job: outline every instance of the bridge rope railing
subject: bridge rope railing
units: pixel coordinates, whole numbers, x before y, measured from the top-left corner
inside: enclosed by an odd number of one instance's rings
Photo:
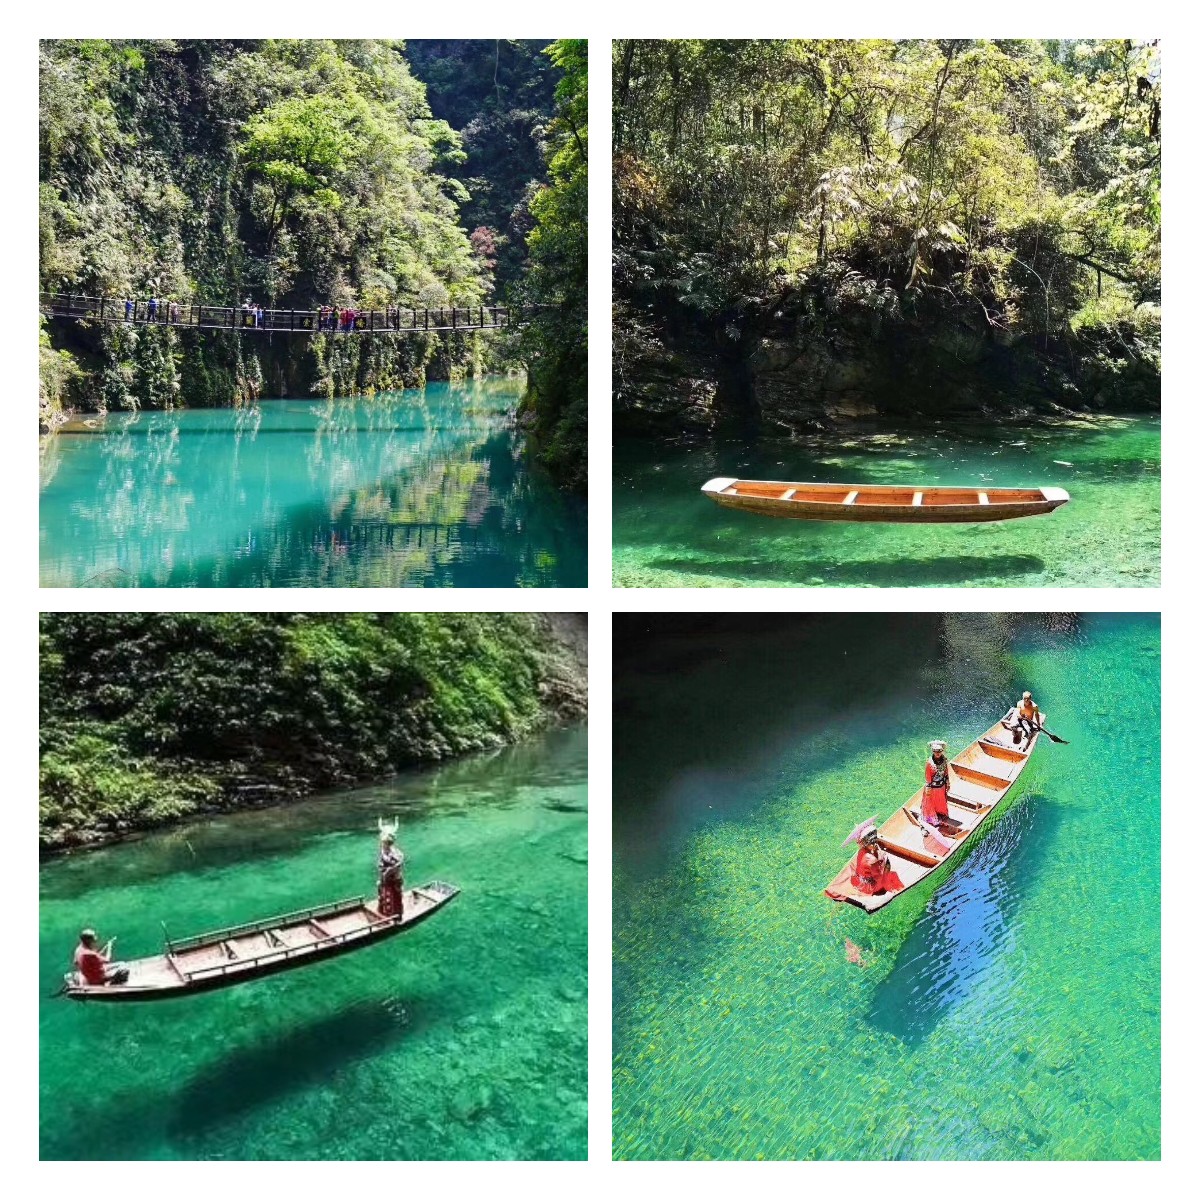
[[[39,310],[47,316],[130,325],[167,325],[181,328],[222,329],[243,332],[269,332],[307,334],[326,332],[342,334],[456,332],[492,331],[520,325],[542,307],[482,306],[439,308],[412,308],[356,309],[327,306],[316,309],[267,309],[245,306],[216,306],[164,300],[82,296],[64,293],[39,293]]]

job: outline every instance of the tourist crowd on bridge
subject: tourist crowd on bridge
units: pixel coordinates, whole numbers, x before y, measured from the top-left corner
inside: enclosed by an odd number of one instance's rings
[[[347,333],[388,329],[402,331],[486,328],[512,324],[511,311],[506,308],[491,308],[491,322],[486,321],[487,307],[423,309],[390,307],[367,309],[323,305],[315,310],[267,310],[247,297],[238,307],[186,304],[152,295],[144,299],[111,299],[49,295],[42,300],[43,308],[53,312],[65,299],[66,316],[78,315],[83,320],[98,311],[100,318],[113,319],[123,303],[125,322],[182,324],[194,327],[213,328],[225,327],[302,331],[313,330]]]

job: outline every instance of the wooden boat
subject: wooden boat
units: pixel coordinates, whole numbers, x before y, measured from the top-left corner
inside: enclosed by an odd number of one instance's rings
[[[163,954],[128,961],[130,976],[124,984],[88,985],[75,973],[67,974],[63,994],[74,1000],[109,1002],[166,999],[229,986],[313,963],[374,944],[418,925],[453,900],[461,890],[454,885],[435,882],[405,892],[402,917],[381,915],[376,901],[359,897],[190,937],[165,941]]]
[[[923,786],[907,802],[878,827],[878,838],[903,886],[900,890],[873,895],[859,891],[850,881],[857,850],[824,892],[833,901],[849,903],[874,913],[936,871],[957,854],[971,833],[978,828],[1006,797],[1024,769],[1038,740],[1038,732],[1015,746],[1012,733],[1003,723],[1014,720],[1015,710],[1009,710],[1009,714],[951,760],[948,805],[951,818],[961,823],[957,831],[934,830],[920,818]]]
[[[887,485],[820,483],[796,483],[719,478],[707,481],[701,490],[718,504],[766,516],[818,521],[866,521],[900,523],[954,523],[996,521],[1050,513],[1070,499],[1067,491],[1058,487],[1024,488],[898,487]]]

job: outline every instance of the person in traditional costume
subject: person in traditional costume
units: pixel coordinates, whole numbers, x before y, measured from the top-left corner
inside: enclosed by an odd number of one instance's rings
[[[381,916],[403,916],[403,872],[405,857],[396,845],[395,832],[399,822],[394,819],[391,825],[379,819],[380,847],[378,862],[378,903]]]
[[[859,825],[846,841],[856,841],[859,847],[851,872],[850,882],[860,891],[870,896],[903,889],[903,884],[897,873],[892,869],[891,860],[879,844],[876,826],[873,819]]]
[[[925,765],[925,787],[922,795],[921,816],[927,823],[936,828],[943,825],[957,825],[950,820],[948,806],[949,762],[946,756],[946,742],[939,740],[934,740],[929,743],[931,753]]]

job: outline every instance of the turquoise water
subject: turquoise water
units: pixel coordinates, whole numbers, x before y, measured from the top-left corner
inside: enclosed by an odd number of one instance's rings
[[[619,618],[615,627],[613,1139],[617,1158],[812,1159],[1156,1159],[1160,1152],[1159,626],[1157,616],[1054,616],[935,615],[818,617]],[[850,856],[840,842],[859,819],[890,813],[919,786],[927,739],[941,735],[956,750],[985,728],[1024,686],[1031,687],[1065,746],[1042,740],[1011,798],[949,871],[873,916],[826,900],[821,890]]]
[[[80,924],[93,924],[126,958],[160,951],[160,919],[176,937],[373,890],[376,817],[399,814],[409,885],[440,879],[462,886],[461,896],[421,926],[384,943],[334,960],[214,993],[148,1004],[102,1005],[43,999],[40,1016],[40,1143],[42,1159],[582,1159],[587,1149],[587,834],[586,729],[558,731],[502,752],[277,809],[227,816],[47,864],[41,871],[40,989],[44,997],[62,981]]]
[[[426,389],[339,400],[272,400],[248,408],[119,414],[77,419],[43,442],[41,474],[40,543],[42,586],[586,586],[586,510],[529,469],[511,414],[523,386],[519,380],[492,379],[464,384],[431,384]]]
[[[939,425],[925,429],[825,433],[790,440],[726,441],[700,444],[618,443],[614,450],[614,583],[618,586],[931,586],[1095,586],[1156,587],[1160,581],[1160,423],[1155,417],[1107,417],[1031,427]],[[995,523],[937,526],[798,522],[721,509],[699,492],[704,481],[715,476],[806,481],[890,483],[906,485],[1056,486],[1068,489],[1072,501],[1049,516]]]

